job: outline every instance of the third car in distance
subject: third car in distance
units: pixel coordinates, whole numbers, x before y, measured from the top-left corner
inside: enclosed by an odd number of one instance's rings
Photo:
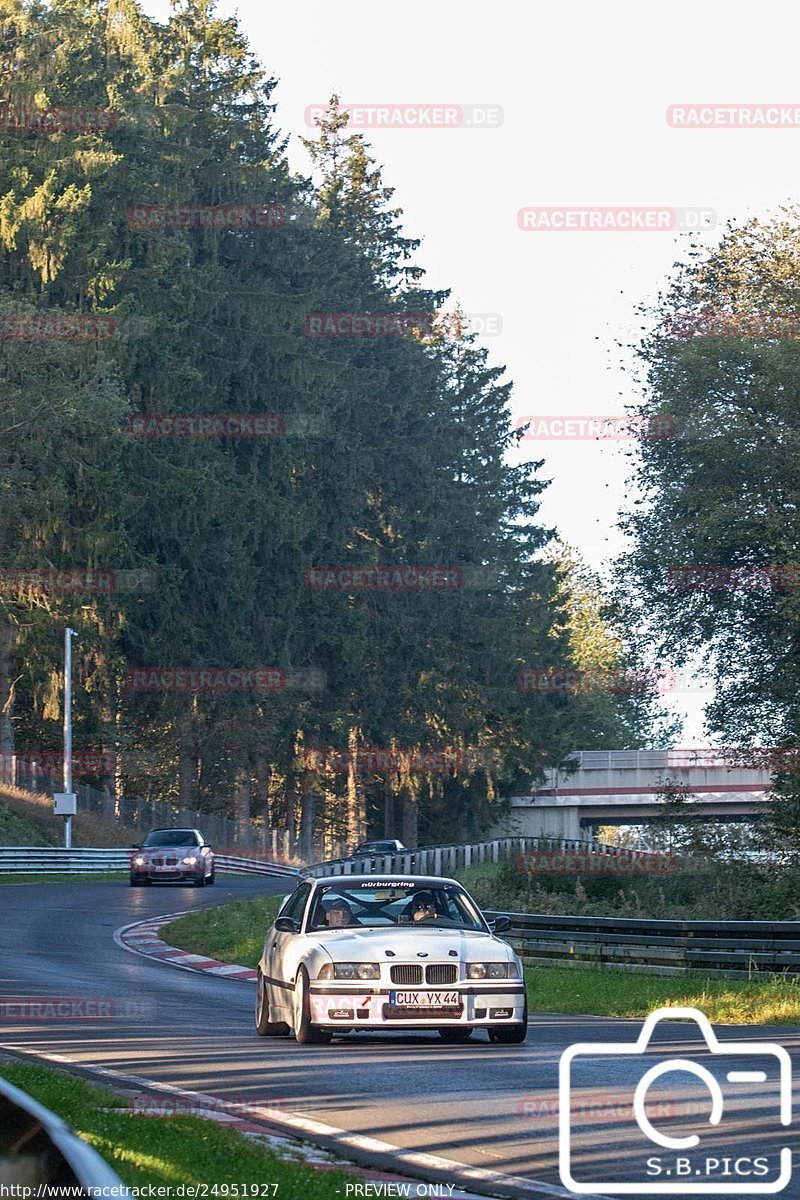
[[[161,828],[151,830],[141,845],[133,847],[130,863],[130,886],[137,886],[160,882],[187,882],[199,887],[215,884],[215,866],[213,852],[198,829]]]
[[[468,892],[455,880],[436,877],[381,875],[346,876],[305,879],[285,901],[266,936],[257,977],[256,1030],[262,1036],[287,1034],[293,1029],[298,1043],[328,1042],[334,1034],[354,1030],[432,1030],[448,1041],[465,1041],[475,1029],[486,1029],[492,1043],[522,1044],[527,1033],[527,1008],[522,963],[512,948],[496,935],[501,923],[491,928]]]

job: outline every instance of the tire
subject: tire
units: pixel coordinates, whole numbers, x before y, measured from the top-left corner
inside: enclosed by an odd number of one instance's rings
[[[130,886],[135,887],[150,886],[150,881],[149,879],[131,875],[130,880]]]
[[[200,888],[204,887],[206,884],[206,880],[204,872],[194,880],[193,883],[194,886]]]
[[[322,1029],[311,1022],[310,1007],[309,978],[306,969],[302,966],[299,971],[295,982],[294,1005],[294,1031],[296,1040],[300,1045],[311,1044],[326,1044],[331,1041],[332,1033],[328,1030]]]
[[[492,1026],[488,1029],[490,1042],[497,1044],[521,1044],[525,1042],[527,1035],[528,1011],[526,998],[523,1010],[522,1021],[512,1025]]]
[[[206,880],[206,886],[211,886],[215,884],[215,868],[212,868],[212,871],[210,875]]]
[[[285,1022],[269,1022],[269,1002],[265,984],[261,973],[259,970],[256,986],[255,1027],[257,1035],[262,1037],[273,1036],[287,1036],[291,1030]]]
[[[440,1038],[446,1043],[456,1044],[465,1042],[470,1039],[473,1031],[471,1027],[466,1028],[450,1027],[443,1027],[438,1030]]]

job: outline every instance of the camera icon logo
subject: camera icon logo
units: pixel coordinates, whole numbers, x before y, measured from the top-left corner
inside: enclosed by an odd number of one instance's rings
[[[771,1085],[777,1088],[779,1126],[791,1125],[791,1060],[785,1048],[775,1043],[746,1041],[719,1041],[706,1015],[689,1007],[659,1008],[648,1015],[635,1043],[579,1043],[566,1048],[559,1063],[559,1163],[561,1182],[575,1194],[596,1195],[598,1188],[611,1195],[672,1194],[691,1195],[774,1194],[783,1190],[792,1178],[792,1152],[789,1146],[753,1157],[751,1153],[720,1158],[718,1149],[706,1153],[697,1133],[677,1137],[657,1128],[646,1112],[648,1090],[664,1075],[680,1072],[704,1083],[711,1101],[701,1107],[709,1131],[724,1124],[725,1105],[731,1098],[718,1079],[732,1085]],[[597,1078],[597,1066],[616,1064],[652,1051],[651,1041],[658,1022],[673,1019],[690,1020],[696,1023],[705,1043],[704,1057],[743,1060],[741,1070],[720,1065],[717,1074],[701,1063],[686,1057],[665,1057],[643,1072],[634,1089],[632,1111],[645,1147],[653,1145],[668,1153],[647,1156],[641,1179],[610,1180],[575,1178],[578,1147],[571,1117],[576,1073],[584,1062]],[[748,1064],[747,1059],[770,1060],[778,1068],[775,1075]],[[597,1157],[590,1152],[588,1162]]]

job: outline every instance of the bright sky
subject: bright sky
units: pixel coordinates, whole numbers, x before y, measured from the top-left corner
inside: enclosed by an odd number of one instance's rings
[[[291,137],[290,162],[300,172],[309,169],[298,135],[310,133],[304,110],[336,91],[345,105],[484,105],[502,108],[503,123],[490,128],[372,129],[367,135],[404,212],[406,233],[424,238],[418,257],[432,287],[449,287],[468,313],[500,315],[503,333],[486,339],[494,362],[505,363],[515,384],[514,413],[562,416],[619,413],[638,397],[616,343],[629,343],[641,328],[636,306],[655,297],[688,241],[672,232],[520,231],[516,215],[522,207],[656,206],[713,209],[719,225],[700,237],[711,243],[725,223],[787,202],[797,156],[800,129],[679,129],[668,126],[666,111],[671,104],[800,103],[796,58],[800,22],[795,4],[763,0],[757,11],[740,0],[680,0],[655,8],[635,0],[476,4],[475,0],[407,0],[400,6],[351,0],[345,5],[309,0],[302,4],[220,0],[220,15],[237,12],[251,42],[268,71],[278,76],[278,124]],[[525,457],[546,458],[543,475],[551,479],[541,516],[599,572],[623,544],[614,527],[625,493],[625,444],[560,441],[523,444]],[[701,696],[693,692],[674,697],[672,709],[690,714],[684,744],[702,744]],[[161,0],[145,0],[149,14],[164,20],[169,6]]]

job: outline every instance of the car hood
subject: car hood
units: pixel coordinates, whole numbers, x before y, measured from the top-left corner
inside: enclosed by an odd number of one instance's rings
[[[468,930],[451,930],[431,928],[423,931],[404,927],[400,929],[348,929],[324,931],[314,931],[309,935],[317,945],[335,961],[378,962],[409,962],[440,961],[451,958],[455,961],[508,961],[514,957],[514,952],[508,944],[488,933]]]
[[[133,852],[135,855],[139,855],[147,857],[160,856],[172,857],[187,856],[191,854],[195,854],[199,855],[201,851],[199,847],[193,846],[171,846],[169,847],[149,847]]]

